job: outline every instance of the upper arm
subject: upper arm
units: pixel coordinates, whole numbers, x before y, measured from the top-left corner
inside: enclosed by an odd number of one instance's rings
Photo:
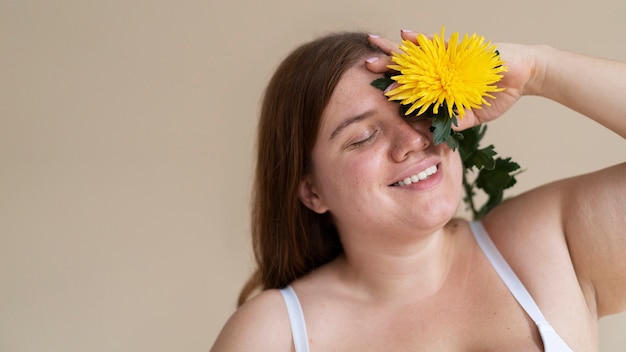
[[[626,162],[591,173],[551,183],[512,198],[498,206],[483,219],[489,229],[489,233],[513,267],[517,267],[519,276],[526,277],[525,284],[531,286],[537,285],[536,290],[555,292],[568,287],[572,288],[570,279],[574,278],[576,284],[584,295],[591,312],[600,316],[611,314],[626,310],[626,195]],[[555,282],[559,282],[556,287],[548,287]],[[541,278],[549,278],[547,282]],[[576,277],[569,277],[570,273]]]
[[[226,323],[210,351],[215,352],[238,351],[292,351],[292,343],[289,319],[283,299],[279,291],[275,290],[262,291],[258,296],[248,301],[237,310]]]
[[[594,292],[598,315],[601,316],[616,313],[626,309],[626,234],[626,162],[590,174],[562,181],[562,211],[563,227],[571,258],[581,285],[590,285]]]

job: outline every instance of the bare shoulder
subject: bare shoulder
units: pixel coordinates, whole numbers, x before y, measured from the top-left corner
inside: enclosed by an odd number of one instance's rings
[[[626,194],[626,162],[593,172],[553,182],[524,193],[501,204],[485,217],[484,223],[490,235],[503,254],[529,286],[549,287],[552,280],[561,283],[561,287],[567,287],[561,278],[573,278],[568,293],[575,292],[575,283],[584,294],[591,312],[600,316],[626,310],[626,295],[622,292],[626,281],[626,262],[620,259],[626,255],[626,237],[623,230],[626,226],[626,218],[622,215]]]
[[[223,328],[210,352],[236,351],[292,351],[291,330],[287,311],[281,293],[277,290],[265,290],[245,303],[232,315]]]
[[[625,225],[624,218],[621,214],[626,194],[626,162],[596,171],[560,180],[538,187],[506,201],[494,209],[484,220],[493,230],[491,234],[494,240],[504,242],[522,240],[536,240],[545,245],[560,244],[576,245],[590,239],[601,229],[606,233],[617,233]],[[518,236],[511,237],[511,232]]]

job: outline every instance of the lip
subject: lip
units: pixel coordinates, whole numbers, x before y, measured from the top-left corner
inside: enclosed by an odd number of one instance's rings
[[[404,172],[387,186],[391,187],[401,189],[427,188],[440,181],[442,173],[442,166],[440,161],[431,159],[429,160],[423,161],[413,166],[409,169],[404,171]],[[424,171],[431,166],[437,166],[437,172],[431,175],[427,178],[407,185],[400,186],[396,185],[398,182]]]

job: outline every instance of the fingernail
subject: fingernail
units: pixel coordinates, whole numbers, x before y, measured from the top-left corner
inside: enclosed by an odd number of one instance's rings
[[[377,39],[375,38],[380,38],[380,36],[375,34],[369,34],[367,35],[371,38]]]
[[[386,93],[394,89],[400,85],[396,82],[395,82],[391,84],[384,90],[384,93]]]
[[[376,62],[381,58],[377,57],[371,57],[365,60],[368,63],[372,63]]]
[[[406,29],[402,29],[401,32],[406,33],[411,33],[414,31]]]

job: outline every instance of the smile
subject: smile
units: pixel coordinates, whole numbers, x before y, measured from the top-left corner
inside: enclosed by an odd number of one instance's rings
[[[394,186],[405,186],[410,185],[410,184],[419,182],[426,179],[435,174],[438,170],[436,165],[433,165],[425,170],[420,172],[417,174],[410,176],[391,185]]]

